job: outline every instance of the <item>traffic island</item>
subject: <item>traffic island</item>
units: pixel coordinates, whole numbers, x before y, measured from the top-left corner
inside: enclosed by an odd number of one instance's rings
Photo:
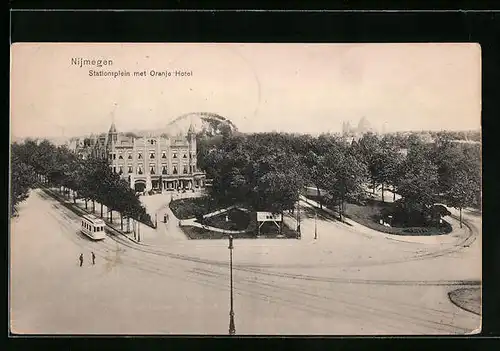
[[[362,225],[377,231],[389,234],[403,236],[433,236],[446,235],[452,232],[452,225],[443,219],[436,224],[430,222],[420,226],[412,226],[394,223],[391,225],[384,220],[384,213],[390,213],[395,203],[386,203],[374,200],[369,200],[364,204],[360,204],[346,203],[346,217]]]
[[[227,239],[229,235],[233,235],[235,239],[239,238],[252,239],[266,239],[270,238],[275,239],[296,239],[299,237],[296,230],[291,229],[284,221],[280,226],[277,221],[257,222],[256,212],[249,210],[243,206],[233,205],[207,213],[208,208],[213,208],[211,201],[207,196],[203,198],[174,200],[170,203],[170,207],[175,217],[179,219],[179,227],[188,238],[196,240],[203,239]]]
[[[211,227],[205,226],[193,221],[191,224],[187,223],[181,223],[180,228],[187,237],[192,240],[215,239],[227,239],[231,235],[236,239],[297,239],[297,232],[293,230],[283,223],[281,234],[277,231],[266,231],[262,232],[258,235],[254,230],[246,231],[232,231]]]
[[[481,291],[480,287],[474,287],[470,288],[460,288],[449,292],[448,296],[452,303],[461,308],[469,312],[473,313],[477,315],[481,315]]]

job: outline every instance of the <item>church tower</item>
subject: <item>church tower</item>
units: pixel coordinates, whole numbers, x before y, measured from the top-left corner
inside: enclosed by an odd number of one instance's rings
[[[113,121],[108,132],[107,139],[107,152],[109,153],[114,151],[114,148],[117,142],[118,136],[118,135],[114,121]]]

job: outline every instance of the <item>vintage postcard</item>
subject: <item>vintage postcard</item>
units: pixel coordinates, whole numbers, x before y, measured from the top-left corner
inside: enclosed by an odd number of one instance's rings
[[[85,43],[19,43],[11,46],[10,185],[10,265],[9,294],[10,330],[12,334],[289,335],[467,335],[481,332],[481,48],[475,44],[347,44],[157,43],[153,44]]]

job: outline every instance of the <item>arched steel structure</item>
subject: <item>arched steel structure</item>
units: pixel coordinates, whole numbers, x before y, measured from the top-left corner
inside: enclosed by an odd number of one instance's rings
[[[167,124],[167,127],[174,125],[180,121],[194,117],[200,118],[203,121],[208,123],[211,121],[215,121],[229,126],[232,131],[238,131],[237,126],[230,120],[217,114],[208,112],[190,112],[192,113],[187,113],[180,116],[174,119]]]

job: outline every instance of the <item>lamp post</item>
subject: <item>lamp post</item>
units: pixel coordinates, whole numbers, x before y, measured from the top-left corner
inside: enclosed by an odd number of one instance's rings
[[[316,241],[317,237],[317,209],[315,209],[315,231],[314,238]]]
[[[301,236],[301,226],[300,219],[300,197],[299,200],[297,202],[297,235],[299,239]]]
[[[140,223],[141,222],[137,221],[137,239],[139,243],[141,241],[140,236]]]
[[[229,245],[228,249],[230,250],[230,312],[229,331],[229,335],[235,335],[234,311],[233,308],[233,290],[232,261],[233,243],[233,239],[232,235],[229,235]]]

